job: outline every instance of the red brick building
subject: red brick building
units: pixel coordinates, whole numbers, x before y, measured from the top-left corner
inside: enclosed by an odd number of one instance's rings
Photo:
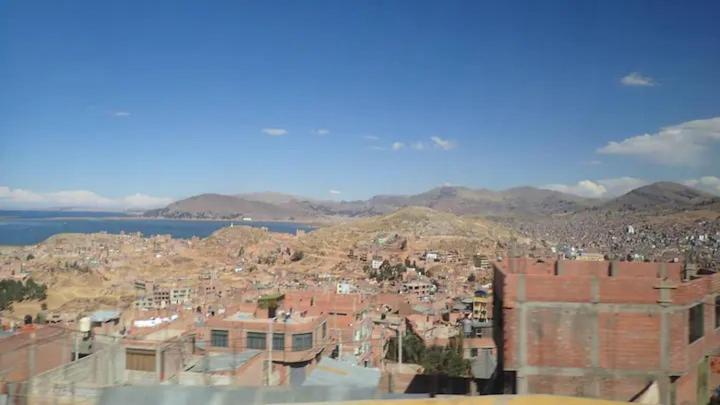
[[[310,315],[306,311],[290,312],[284,301],[284,294],[261,297],[253,312],[238,311],[227,315],[212,317],[206,320],[203,335],[210,338],[205,347],[209,352],[220,353],[231,353],[252,350],[262,352],[266,359],[272,362],[272,369],[267,373],[267,368],[263,374],[270,374],[271,381],[265,380],[266,385],[300,385],[319,360],[321,355],[331,343],[326,314]]]
[[[720,349],[720,315],[719,310],[720,274],[697,274],[686,272],[681,263],[597,262],[543,260],[518,258],[496,264],[494,273],[495,337],[499,352],[498,365],[502,371],[505,390],[520,393],[549,393],[621,400],[629,400],[654,381],[659,388],[662,404],[695,404],[706,403],[712,389],[720,384],[720,374],[715,373],[709,365]]]
[[[292,291],[285,294],[285,306],[292,308],[296,311],[303,311],[313,316],[327,315],[327,325],[330,338],[335,344],[340,356],[346,360],[351,361],[359,365],[370,366],[378,366],[380,358],[373,358],[372,341],[372,334],[373,324],[369,314],[371,310],[371,305],[367,298],[361,294],[338,294],[328,291]]]

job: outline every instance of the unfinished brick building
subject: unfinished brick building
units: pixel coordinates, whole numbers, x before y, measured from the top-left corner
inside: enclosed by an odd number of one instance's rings
[[[518,258],[495,264],[495,337],[499,352],[498,365],[506,392],[529,393],[550,393],[622,400],[629,400],[648,387],[658,389],[662,404],[706,404],[712,389],[720,384],[720,374],[714,373],[709,365],[718,355],[720,348],[720,297],[720,274],[703,274],[687,270],[679,263],[595,262],[542,260]]]

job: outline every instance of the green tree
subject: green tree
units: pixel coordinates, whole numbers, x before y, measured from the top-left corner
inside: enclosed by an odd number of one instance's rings
[[[45,285],[36,283],[34,280],[30,279],[24,284],[22,282],[15,280],[0,280],[0,310],[9,309],[14,302],[22,301],[26,299],[32,299],[43,300],[47,298],[47,288]]]
[[[455,340],[447,347],[433,346],[429,348],[425,346],[423,341],[416,335],[412,333],[407,333],[403,339],[403,362],[418,364],[424,368],[424,374],[432,375],[465,376],[469,375],[470,366],[470,362],[462,358],[462,339]],[[388,349],[386,358],[393,361],[397,361],[397,338],[391,338],[388,344]]]
[[[463,359],[460,351],[450,347],[445,347],[433,346],[425,351],[421,364],[424,369],[424,374],[441,375],[446,375],[455,377],[468,375],[470,364],[468,360]]]

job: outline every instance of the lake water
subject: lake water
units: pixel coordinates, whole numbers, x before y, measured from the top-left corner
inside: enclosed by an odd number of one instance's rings
[[[85,233],[106,232],[115,234],[140,232],[146,236],[162,234],[168,234],[175,238],[207,237],[215,231],[231,224],[258,227],[266,227],[273,232],[277,232],[295,234],[297,230],[311,231],[314,227],[307,225],[289,222],[235,221],[177,220],[167,219],[147,219],[117,213],[103,212],[36,211],[6,211],[0,210],[0,245],[30,245],[39,243],[51,236],[60,233]]]

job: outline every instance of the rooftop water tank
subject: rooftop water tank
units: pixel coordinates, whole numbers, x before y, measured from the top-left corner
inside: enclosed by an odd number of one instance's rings
[[[90,317],[84,317],[79,320],[79,328],[81,332],[86,333],[90,332],[91,328],[91,321]]]

